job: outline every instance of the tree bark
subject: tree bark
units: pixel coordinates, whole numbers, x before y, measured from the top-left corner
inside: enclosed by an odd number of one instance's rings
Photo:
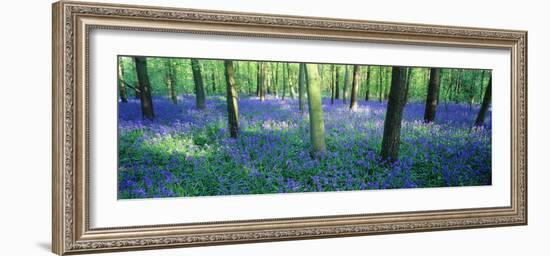
[[[281,73],[280,75],[279,67],[280,63],[279,62],[275,64],[274,69],[275,67],[274,74],[274,80],[273,78],[274,83],[273,88],[274,94],[276,98],[278,97],[278,93],[280,81],[281,80],[280,77]]]
[[[338,66],[336,66],[335,77],[335,99],[339,99],[340,97],[340,67]]]
[[[379,66],[379,81],[378,90],[379,98],[379,102],[382,102],[383,96],[383,86],[382,88],[383,76],[382,68],[383,67]]]
[[[165,64],[167,71],[166,78],[166,82],[169,93],[170,98],[173,104],[177,104],[177,95],[175,89],[174,80],[174,73],[171,60],[170,59],[166,59]]]
[[[200,65],[197,59],[191,59],[191,63],[194,82],[196,98],[196,107],[199,109],[205,109],[206,107],[206,101],[204,87],[201,71]]]
[[[283,85],[282,92],[282,100],[286,99],[285,98],[286,91],[288,86],[288,63],[284,63],[282,67],[282,77],[283,82],[282,87]]]
[[[346,103],[347,93],[347,88],[349,81],[349,69],[347,65],[344,66],[345,70],[344,83],[343,87],[342,100],[343,103]]]
[[[365,101],[369,101],[370,91],[370,68],[368,65],[366,68],[366,75],[365,84],[366,88],[365,97]]]
[[[481,73],[480,82],[479,98],[479,102],[482,102],[483,100],[483,88],[485,77],[485,73],[486,73],[484,69]]]
[[[387,69],[384,74],[385,74],[384,93],[384,99],[388,100],[389,98],[389,92],[391,89],[392,72],[391,71],[389,73]],[[404,70],[403,72],[405,72]]]
[[[260,62],[259,67],[259,81],[258,86],[259,84],[259,90],[258,88],[259,93],[260,101],[264,101],[265,99],[266,86],[265,85],[265,66],[266,64],[262,62]]]
[[[392,67],[392,77],[388,103],[384,125],[383,139],[382,141],[381,156],[384,161],[393,162],[398,160],[400,141],[400,133],[404,104],[403,104],[405,96],[406,68],[402,67]]]
[[[306,80],[306,66],[304,63],[300,63],[299,70],[299,109],[301,114],[304,114],[305,102],[305,98],[306,84],[305,86]]]
[[[438,102],[440,85],[440,68],[430,68],[430,72],[427,96],[426,101],[424,117],[424,122],[427,123],[433,122],[435,119]]]
[[[256,88],[256,95],[257,97],[261,97],[260,85],[261,81],[262,63],[260,62],[261,63],[257,63],[257,71]]]
[[[216,82],[215,69],[213,70],[212,71],[211,77],[212,81],[212,94],[215,94],[217,89],[216,86],[217,88]]]
[[[337,81],[336,80],[336,75],[335,66],[333,65],[331,65],[332,82],[331,85],[331,105],[334,104],[335,94],[335,89]]]
[[[408,101],[409,95],[411,84],[412,76],[413,72],[413,68],[411,67],[407,69],[406,89],[405,100],[404,104],[406,104]]]
[[[325,138],[324,132],[325,132],[321,97],[320,80],[318,70],[315,66],[315,64],[307,64],[307,70],[308,71],[304,70],[304,76],[308,76],[308,84],[307,88],[308,92],[308,101],[310,125],[310,136],[312,148],[311,150],[311,154],[313,158],[317,158],[321,156],[325,153],[326,149]],[[300,64],[305,66],[302,68],[306,70],[305,64]]]
[[[290,98],[293,99],[294,99],[296,94],[294,84],[294,79],[291,79],[292,76],[293,78],[293,72],[291,72],[290,65],[291,64],[287,65],[287,69],[289,84],[288,82]]]
[[[151,90],[147,68],[147,63],[146,58],[142,57],[135,57],[136,70],[138,82],[140,93],[140,100],[141,104],[142,116],[144,119],[153,120],[155,116],[154,114],[152,97],[151,94]]]
[[[233,62],[229,60],[225,60],[224,63],[225,68],[226,88],[227,109],[228,113],[228,125],[230,133],[230,138],[237,138],[239,130],[238,102],[238,93],[236,88],[236,84],[234,74]]]
[[[485,118],[486,113],[489,107],[490,101],[491,103],[492,85],[492,75],[489,79],[489,81],[485,91],[484,96],[481,107],[477,116],[474,126],[481,126],[484,124]]]
[[[118,83],[119,87],[119,96],[121,100],[121,102],[125,103],[129,102],[128,101],[126,86],[123,81],[124,80],[124,76],[125,74],[123,64],[121,59],[119,59],[118,68],[118,75],[119,79]]]
[[[358,89],[360,80],[360,76],[359,67],[358,65],[354,65],[353,68],[352,86],[351,90],[350,103],[350,110],[354,111],[357,110],[358,107],[357,100]]]
[[[460,92],[462,84],[462,75],[463,71],[461,68],[458,72],[458,76],[454,90],[454,100],[455,104],[458,104],[460,100]]]

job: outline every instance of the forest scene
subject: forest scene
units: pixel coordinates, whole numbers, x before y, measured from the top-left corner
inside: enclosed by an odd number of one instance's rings
[[[491,185],[491,100],[492,70],[448,68],[306,63],[127,56],[118,56],[118,199],[182,197],[307,192],[317,192]]]

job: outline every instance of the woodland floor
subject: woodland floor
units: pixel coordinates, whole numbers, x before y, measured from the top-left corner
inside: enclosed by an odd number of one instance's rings
[[[491,185],[491,111],[487,114],[485,126],[471,129],[479,107],[465,104],[439,104],[436,121],[431,124],[423,124],[424,103],[408,103],[403,118],[399,161],[392,164],[382,163],[379,156],[386,104],[375,101],[361,101],[357,112],[349,112],[348,105],[339,100],[332,106],[329,99],[323,99],[327,153],[320,159],[312,159],[309,154],[309,133],[308,114],[300,115],[297,100],[268,99],[262,103],[256,98],[242,97],[239,101],[240,133],[237,140],[228,137],[225,97],[208,97],[206,110],[199,111],[195,107],[195,99],[191,96],[180,96],[177,106],[162,97],[154,98],[155,121],[142,121],[139,100],[131,100],[127,103],[119,103],[119,142],[118,199],[165,197],[227,195],[379,189]]]

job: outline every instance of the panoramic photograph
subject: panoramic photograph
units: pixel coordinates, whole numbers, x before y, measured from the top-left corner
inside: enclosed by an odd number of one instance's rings
[[[491,185],[492,113],[491,98],[492,70],[443,67],[419,67],[247,60],[236,60],[131,56],[118,56],[118,194],[118,199],[129,199],[320,192],[450,187]]]

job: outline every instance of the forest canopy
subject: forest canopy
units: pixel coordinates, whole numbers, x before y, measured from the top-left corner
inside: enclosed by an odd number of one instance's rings
[[[283,98],[291,98],[297,95],[299,63],[247,61],[233,61],[238,92],[240,94],[252,95],[256,93],[258,81],[258,72],[260,65],[264,67],[263,72],[267,77],[269,94]],[[491,76],[491,70],[477,69],[438,68],[440,74],[441,102],[479,104],[483,101],[484,87]],[[152,58],[147,58],[147,66],[153,95],[160,96],[170,95],[170,90],[167,82],[169,77],[174,86],[176,94],[194,94],[193,72],[191,66],[191,59],[183,58]],[[359,69],[360,82],[359,93],[362,99],[381,100],[387,100],[391,79],[391,66],[361,65]],[[197,60],[200,64],[203,80],[207,85],[204,91],[209,95],[225,95],[224,60],[214,60],[202,59]],[[320,64],[319,69],[320,77],[326,82],[321,86],[323,98],[330,98],[332,85],[335,81],[336,72],[340,84],[351,84],[351,73],[354,65]],[[426,100],[430,70],[428,67],[407,67],[410,71],[410,86],[408,94],[408,101],[415,102]],[[119,64],[124,71],[121,80],[135,88],[137,80],[133,57],[119,57]],[[345,89],[341,86],[339,94],[341,99],[349,98],[351,86]],[[135,90],[130,89],[128,94],[135,97]]]

